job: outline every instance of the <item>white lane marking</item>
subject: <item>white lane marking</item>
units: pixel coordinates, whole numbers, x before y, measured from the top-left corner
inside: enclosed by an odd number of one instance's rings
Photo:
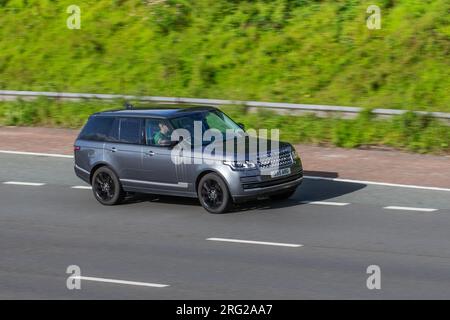
[[[170,285],[164,284],[151,283],[141,282],[129,281],[113,279],[101,278],[95,277],[75,276],[74,275],[73,279],[77,279],[89,281],[102,282],[120,284],[132,285],[137,286],[142,286],[153,287],[162,288],[167,287]]]
[[[436,191],[443,191],[450,192],[450,188],[432,187],[413,185],[400,184],[380,182],[360,180],[345,179],[337,178],[332,178],[316,176],[304,176],[305,179],[321,180],[325,180],[341,182],[358,183],[366,184],[371,185],[375,185],[395,187],[409,188]],[[25,155],[36,156],[57,157],[62,158],[68,158],[73,159],[73,156],[69,155],[57,154],[43,153],[25,152],[4,150],[0,150],[0,153],[9,154]]]
[[[26,182],[10,181],[6,181],[8,182],[3,182],[3,184],[8,185],[14,185],[31,186],[42,186],[46,184],[44,183],[40,183]]]
[[[435,191],[443,191],[450,192],[450,188],[431,187],[423,186],[412,185],[400,184],[389,183],[379,182],[370,181],[358,180],[345,179],[335,178],[331,178],[315,176],[304,176],[305,179],[320,180],[324,180],[340,182],[358,183],[362,184],[375,185],[385,186],[406,188],[419,189]]]
[[[272,242],[265,242],[259,241],[245,240],[235,239],[217,238],[208,238],[205,240],[212,241],[231,242],[237,243],[254,244],[264,245],[275,246],[294,247],[303,247],[303,245],[299,244],[278,243]]]
[[[4,150],[0,150],[0,153],[7,154],[25,155],[36,156],[54,157],[63,158],[73,158],[73,156],[69,155],[58,154],[42,153],[28,152],[12,151]]]
[[[85,190],[84,189],[88,190],[92,190],[92,187],[90,186],[73,186],[70,188],[75,189],[81,189]]]
[[[308,204],[321,205],[338,206],[345,206],[351,204],[349,203],[337,202],[333,202],[313,201],[307,202],[309,201],[305,201],[301,203]]]
[[[384,207],[384,209],[393,210],[401,210],[410,211],[427,212],[433,212],[438,210],[439,209],[427,208],[407,207],[397,206],[386,206],[388,207]]]

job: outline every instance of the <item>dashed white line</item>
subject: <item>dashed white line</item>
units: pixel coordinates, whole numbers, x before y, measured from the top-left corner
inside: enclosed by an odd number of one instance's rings
[[[52,157],[63,158],[73,158],[73,156],[69,155],[58,154],[44,153],[26,152],[14,151],[4,150],[0,150],[0,153],[7,154],[23,155],[38,156]]]
[[[70,188],[75,189],[90,190],[92,190],[92,187],[90,186],[73,186]]]
[[[10,181],[6,181],[8,182],[3,182],[3,184],[8,185],[13,185],[30,186],[42,186],[46,184],[44,183],[40,183],[28,182]]]
[[[350,204],[351,203],[337,202],[331,202],[325,201],[327,202],[321,201],[305,201],[301,203],[307,204],[320,205],[338,206],[345,206]]]
[[[131,281],[112,279],[94,277],[76,276],[73,277],[73,279],[76,279],[88,281],[103,282],[108,283],[121,284],[139,286],[143,286],[161,288],[167,287],[170,285],[164,284],[151,283],[141,282]]]
[[[439,209],[429,208],[423,208],[411,207],[393,206],[386,206],[388,207],[384,207],[384,209],[391,210],[399,210],[410,211],[427,212],[434,212],[438,210]]]
[[[273,246],[293,247],[303,247],[303,245],[299,244],[280,243],[274,242],[266,242],[260,241],[246,240],[236,239],[218,238],[208,238],[205,240],[212,241],[231,242],[238,243],[251,244],[255,244]]]

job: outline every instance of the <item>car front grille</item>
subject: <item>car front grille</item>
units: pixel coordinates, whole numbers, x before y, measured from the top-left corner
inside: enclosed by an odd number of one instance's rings
[[[268,155],[269,156],[259,158],[258,163],[259,167],[262,169],[272,168],[279,167],[284,167],[289,166],[293,164],[293,159],[290,151],[288,150],[284,150],[286,151],[281,151],[280,153],[276,153],[272,152],[272,154]]]

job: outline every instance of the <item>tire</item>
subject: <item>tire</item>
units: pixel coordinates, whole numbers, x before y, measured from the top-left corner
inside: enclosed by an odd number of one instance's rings
[[[92,187],[95,199],[103,205],[109,206],[116,205],[122,202],[125,196],[125,192],[123,191],[122,186],[119,179],[115,173],[108,167],[104,166],[96,170],[93,176],[92,181]]]
[[[291,197],[295,192],[297,188],[295,187],[282,192],[271,196],[270,198],[274,200],[285,200]]]
[[[231,208],[233,201],[229,193],[228,188],[226,184],[220,176],[214,173],[209,173],[202,177],[198,185],[197,192],[199,200],[204,209],[211,213],[215,214],[219,214],[227,212]]]

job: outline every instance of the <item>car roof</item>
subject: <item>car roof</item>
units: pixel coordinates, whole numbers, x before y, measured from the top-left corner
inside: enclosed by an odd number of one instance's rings
[[[125,109],[111,110],[99,112],[94,114],[96,116],[113,116],[136,117],[143,117],[166,118],[170,118],[178,116],[185,114],[200,112],[204,111],[217,110],[217,108],[210,106],[193,106],[179,105],[161,106],[156,106],[141,108]]]

